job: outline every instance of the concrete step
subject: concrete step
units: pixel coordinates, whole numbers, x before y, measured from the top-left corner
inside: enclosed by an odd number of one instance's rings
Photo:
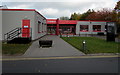
[[[29,38],[17,37],[19,38],[14,38],[14,39],[7,42],[7,43],[12,44],[27,44],[31,42],[31,39]]]

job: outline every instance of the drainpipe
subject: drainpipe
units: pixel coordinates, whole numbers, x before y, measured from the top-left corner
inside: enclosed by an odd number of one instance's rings
[[[57,19],[56,22],[57,26],[56,27],[56,35],[59,35],[59,19]]]

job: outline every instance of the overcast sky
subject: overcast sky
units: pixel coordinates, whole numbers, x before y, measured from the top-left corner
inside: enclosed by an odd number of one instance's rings
[[[58,18],[62,16],[65,16],[70,17],[71,14],[75,12],[77,13],[81,13],[85,12],[89,9],[100,10],[98,9],[107,8],[113,9],[115,7],[116,3],[119,0],[2,0],[2,3],[1,1],[0,5],[5,5],[10,9],[35,9],[41,13],[41,14],[47,18]]]

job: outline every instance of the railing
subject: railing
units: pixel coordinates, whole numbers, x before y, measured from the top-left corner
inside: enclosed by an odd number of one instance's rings
[[[16,28],[5,34],[4,35],[4,40],[8,42],[9,41],[13,39],[18,37],[22,37],[22,34],[29,34],[27,33],[23,33],[22,30],[24,28],[17,27],[19,28]],[[30,28],[30,33],[29,31],[30,37],[28,38],[32,38],[32,28]]]

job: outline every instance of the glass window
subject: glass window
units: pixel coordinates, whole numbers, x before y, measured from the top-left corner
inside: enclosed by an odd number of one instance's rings
[[[40,26],[41,22],[39,20],[38,22],[38,33],[40,33]]]
[[[44,26],[43,28],[44,24],[43,22],[42,25],[42,32],[44,32],[44,28],[43,30]]]
[[[56,34],[56,27],[47,27],[47,34]]]
[[[93,31],[101,31],[101,25],[93,25]]]
[[[80,31],[84,32],[88,31],[88,25],[80,25]]]
[[[65,34],[73,34],[75,29],[74,28],[73,26],[60,26],[60,30],[59,28],[60,33]]]

